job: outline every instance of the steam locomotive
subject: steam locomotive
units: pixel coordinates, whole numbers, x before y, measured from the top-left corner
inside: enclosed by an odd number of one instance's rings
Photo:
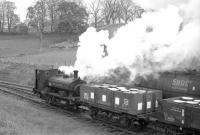
[[[133,130],[140,130],[149,124],[158,126],[164,129],[166,133],[175,134],[179,133],[188,134],[200,134],[200,97],[199,82],[198,77],[200,76],[196,74],[166,73],[162,74],[158,80],[152,77],[142,80],[138,86],[131,88],[120,87],[116,85],[102,84],[96,85],[92,84],[88,84],[83,80],[78,77],[78,71],[75,69],[73,76],[66,75],[55,69],[35,69],[35,85],[33,92],[45,100],[48,104],[52,104],[70,108],[87,110],[90,114],[92,118],[108,121],[124,128],[127,128]]]
[[[61,103],[58,105],[66,104],[75,107],[77,107],[79,104],[78,99],[79,101],[80,93],[80,87],[82,84],[86,84],[86,82],[82,80],[78,77],[78,70],[74,71],[74,77],[69,77],[69,76],[62,73],[57,69],[36,69],[35,72],[35,86],[33,90],[34,93],[40,97],[45,99],[47,103],[51,104],[52,103],[56,104]]]

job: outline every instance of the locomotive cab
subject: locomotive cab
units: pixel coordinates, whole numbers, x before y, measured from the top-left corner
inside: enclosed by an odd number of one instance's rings
[[[48,79],[53,76],[55,76],[59,74],[59,71],[57,69],[47,68],[48,69],[44,68],[46,69],[36,69],[35,72],[35,84],[33,89],[33,93],[37,94],[41,94],[41,91],[45,89],[48,85]]]

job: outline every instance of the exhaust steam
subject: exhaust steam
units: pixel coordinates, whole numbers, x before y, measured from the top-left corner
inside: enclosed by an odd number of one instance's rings
[[[156,76],[161,72],[177,70],[184,70],[199,69],[200,65],[200,12],[197,11],[200,9],[200,0],[133,0],[136,2],[148,12],[143,13],[142,18],[137,19],[118,29],[113,38],[109,39],[108,31],[104,31],[104,30],[97,32],[95,28],[91,27],[79,37],[79,46],[77,53],[77,58],[74,67],[60,67],[61,70],[68,72],[72,68],[78,69],[81,77],[86,79],[90,82],[101,82],[124,84],[128,84],[133,82],[137,76],[146,76],[152,74]],[[153,9],[149,13],[147,9]]]

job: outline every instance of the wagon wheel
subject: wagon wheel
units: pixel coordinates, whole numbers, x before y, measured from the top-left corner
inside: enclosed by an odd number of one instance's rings
[[[97,117],[97,111],[93,109],[91,109],[90,114],[90,115],[92,119],[96,119]]]
[[[74,111],[78,111],[78,106],[76,104],[72,106],[72,107]]]
[[[130,126],[130,130],[137,132],[141,131],[142,127],[140,122],[138,120],[132,119],[134,120],[131,120]]]
[[[120,126],[123,128],[129,128],[130,124],[130,120],[126,117],[121,117],[119,121],[120,122]]]
[[[51,105],[52,103],[52,97],[51,96],[47,96],[45,101],[46,101],[47,104]]]
[[[38,97],[40,98],[44,98],[43,97],[41,93],[38,93]]]
[[[41,97],[40,96],[39,92],[34,92],[34,93],[37,97]]]
[[[36,93],[35,93],[37,97],[42,98],[43,98],[42,94],[38,92]]]
[[[142,129],[146,128],[149,123],[144,119],[140,119],[139,122],[141,126],[141,130]]]

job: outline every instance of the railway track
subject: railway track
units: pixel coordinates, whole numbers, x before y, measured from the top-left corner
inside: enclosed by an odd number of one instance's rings
[[[8,82],[2,81],[0,81],[0,92],[7,95],[11,95],[19,97],[22,99],[40,106],[41,107],[60,114],[65,115],[72,118],[84,123],[86,123],[93,126],[102,128],[102,130],[112,133],[116,135],[153,135],[157,134],[155,131],[151,130],[149,130],[138,133],[131,131],[126,130],[128,129],[121,128],[112,124],[108,122],[97,120],[93,120],[89,117],[87,116],[86,118],[86,113],[74,112],[74,111],[61,108],[55,106],[49,105],[43,100],[39,98],[32,93],[32,87],[26,86]]]
[[[13,83],[6,82],[4,81],[0,81],[0,91],[4,93],[16,96],[24,99],[29,100],[33,102],[37,103],[41,102],[41,99],[37,98],[32,92],[32,88],[28,86],[21,85]]]
[[[32,87],[30,86],[20,85],[20,84],[8,82],[4,81],[0,81],[0,85],[14,86],[25,89],[32,91]]]
[[[40,107],[51,110],[56,110],[54,111],[58,110],[58,108],[53,106],[48,105],[45,101],[33,94],[32,91],[33,88],[29,86],[20,85],[20,84],[11,83],[3,81],[0,81],[0,92],[4,94],[9,95],[15,96],[27,101],[31,101],[29,102],[33,103],[37,105],[40,105]],[[70,114],[69,112],[68,114]]]

